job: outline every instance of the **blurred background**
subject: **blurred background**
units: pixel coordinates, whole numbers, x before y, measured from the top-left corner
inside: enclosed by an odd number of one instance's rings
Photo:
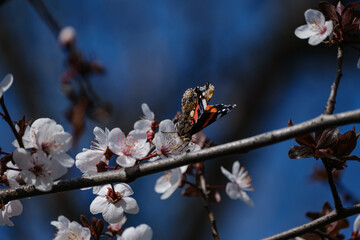
[[[70,152],[73,157],[84,148],[89,148],[94,136],[92,131],[95,126],[111,128],[119,127],[125,132],[132,130],[134,122],[142,116],[141,103],[147,103],[159,121],[173,117],[180,108],[182,94],[186,89],[210,82],[216,87],[211,103],[237,104],[236,108],[228,115],[205,129],[207,136],[217,144],[229,142],[286,126],[289,118],[298,123],[315,117],[322,113],[335,75],[336,59],[336,49],[319,46],[313,47],[307,44],[307,40],[297,39],[294,34],[295,27],[305,24],[304,11],[310,8],[317,9],[317,1],[252,0],[203,1],[197,0],[167,1],[163,0],[53,1],[47,0],[43,2],[61,27],[70,26],[75,28],[77,36],[76,46],[87,59],[97,59],[105,68],[105,73],[89,75],[88,79],[101,99],[112,104],[112,114],[106,121],[101,123],[87,119],[83,134]],[[326,200],[333,205],[331,193],[327,184],[312,181],[311,176],[315,167],[321,167],[321,162],[313,159],[290,160],[287,152],[296,141],[291,140],[245,154],[215,159],[206,162],[206,176],[210,184],[226,184],[227,180],[220,172],[220,165],[230,170],[234,160],[239,160],[252,177],[255,191],[248,193],[256,205],[252,208],[240,201],[230,200],[223,190],[221,203],[212,205],[221,239],[260,239],[308,222],[304,213],[308,211],[318,212]],[[19,120],[25,113],[28,119],[47,117],[54,119],[68,131],[73,132],[66,114],[73,104],[61,90],[61,77],[67,69],[66,64],[67,55],[59,45],[53,33],[28,1],[10,0],[0,4],[0,77],[12,72],[16,81],[5,95],[5,101],[14,120]],[[160,200],[160,195],[154,192],[155,181],[163,174],[159,173],[139,179],[131,184],[140,208],[139,215],[129,215],[125,228],[145,223],[151,226],[154,232],[154,239],[212,239],[211,233],[206,213],[199,199],[184,197],[178,189],[168,200]],[[50,223],[61,215],[78,222],[80,213],[90,218],[89,205],[95,197],[90,191],[79,190],[21,200],[24,207],[22,215],[12,218],[15,227],[0,227],[0,239],[52,239],[56,230]],[[359,70],[355,67],[359,56],[352,48],[345,48],[344,68],[334,113],[357,109],[360,105],[358,93],[360,87]],[[358,162],[350,162],[342,175],[340,194],[349,191],[356,198],[360,198],[360,190],[358,186],[360,166]],[[0,121],[0,146],[4,151],[11,152],[15,149],[10,143],[14,138],[5,121]],[[66,177],[81,177],[80,171],[73,166]],[[339,128],[342,133],[351,129],[351,125]],[[352,230],[348,229],[344,231],[348,239]],[[359,155],[359,146],[352,154]],[[352,224],[355,217],[348,218]]]

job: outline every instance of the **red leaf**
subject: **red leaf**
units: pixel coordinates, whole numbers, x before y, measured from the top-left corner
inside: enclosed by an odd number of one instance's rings
[[[319,3],[319,9],[324,15],[326,19],[329,19],[333,21],[333,22],[335,26],[337,22],[338,24],[338,17],[337,15],[335,6],[327,2],[323,1]]]
[[[354,130],[350,130],[339,137],[338,140],[336,147],[336,152],[338,156],[347,156],[355,149],[357,142],[357,138]]]
[[[318,149],[325,149],[329,147],[330,147],[336,143],[339,136],[340,135],[339,130],[338,128],[329,128],[325,130],[324,131],[322,134],[316,147]]]
[[[353,22],[355,15],[355,8],[357,8],[360,4],[360,2],[354,2],[356,3],[349,4],[345,7],[342,13],[342,17],[341,24],[344,28],[347,25],[351,24]]]
[[[314,153],[315,153],[313,148],[306,146],[292,146],[289,151],[288,154],[289,158],[294,159],[298,159],[314,157]]]

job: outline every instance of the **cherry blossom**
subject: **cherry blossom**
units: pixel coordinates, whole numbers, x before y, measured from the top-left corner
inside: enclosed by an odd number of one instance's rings
[[[331,36],[333,29],[333,24],[331,20],[327,21],[325,21],[325,17],[324,16],[320,11],[312,9],[308,9],[305,13],[305,17],[307,24],[303,25],[299,27],[295,30],[295,34],[298,38],[303,39],[309,38],[308,43],[311,45],[317,45],[327,38],[327,37]]]
[[[33,184],[37,190],[43,191],[47,191],[51,190],[53,184],[53,180],[59,178],[67,172],[67,168],[61,165],[56,161],[50,161],[43,151],[39,150],[31,154],[31,153],[21,148],[19,148],[14,151],[13,156],[14,161],[21,170],[20,174],[23,180],[28,184]]]
[[[164,200],[170,197],[173,193],[178,187],[180,183],[182,178],[182,174],[186,171],[187,167],[188,166],[184,166],[184,167],[172,169],[168,171],[161,177],[156,181],[155,190],[155,192],[160,193],[162,193],[160,199]]]
[[[116,161],[120,166],[125,167],[130,167],[134,165],[137,159],[145,157],[149,152],[150,146],[147,140],[147,136],[145,132],[138,130],[134,130],[130,132],[126,138],[123,132],[118,128],[114,128],[109,134],[109,146],[110,150],[118,156]]]
[[[156,133],[153,141],[156,147],[156,150],[159,155],[163,157],[169,157],[183,153],[189,151],[195,151],[200,150],[200,146],[190,141],[188,142],[183,140],[177,133],[175,125],[171,120],[167,119],[160,122],[159,127],[159,131]]]
[[[111,153],[108,148],[109,144],[109,130],[105,127],[105,131],[98,127],[95,127],[93,131],[95,138],[98,142],[93,142],[94,145],[89,148],[91,149],[83,149],[83,152],[76,154],[76,167],[80,169],[85,175],[89,175],[97,173],[98,171],[97,165],[102,161],[107,165],[109,162],[109,158],[111,157]]]
[[[358,215],[354,221],[353,228],[353,236],[355,237],[359,237],[360,236],[359,233],[360,219],[360,215]],[[357,238],[353,238],[355,239]]]
[[[67,240],[69,239],[90,240],[91,236],[90,229],[82,226],[77,222],[75,221],[70,222],[67,218],[62,215],[58,217],[58,221],[51,221],[51,225],[55,226],[58,230],[54,239],[55,240]]]
[[[124,214],[123,216],[119,222],[112,224],[111,223],[108,227],[108,231],[109,230],[114,233],[117,234],[117,233],[121,233],[122,231],[122,227],[125,223],[127,220],[127,218]]]
[[[94,199],[90,205],[90,212],[93,214],[101,213],[105,221],[111,224],[118,223],[122,219],[124,212],[132,214],[136,214],[140,211],[137,203],[135,199],[128,196],[134,194],[131,188],[128,184],[122,183],[115,185],[113,189],[110,185],[106,185],[101,188],[97,194],[98,196]]]
[[[0,222],[0,226],[8,225],[9,226],[14,226],[13,222],[10,219],[11,217],[20,215],[22,213],[23,207],[20,201],[18,200],[12,200],[14,201],[9,201],[6,205],[2,204],[0,204],[1,208]]]
[[[153,232],[151,228],[146,224],[142,224],[136,227],[137,228],[131,227],[125,229],[122,235],[117,237],[117,240],[151,240],[153,236]]]
[[[11,169],[7,169],[4,174],[6,175],[6,178],[10,187],[14,188],[19,186],[19,183],[17,181],[20,171],[14,170],[13,169],[17,169],[19,168],[15,165],[14,165],[11,161],[6,164],[7,167],[11,168]]]
[[[239,199],[251,206],[253,206],[253,203],[245,191],[253,191],[253,188],[251,184],[251,179],[249,175],[248,177],[248,172],[242,166],[240,169],[240,163],[237,161],[233,163],[232,169],[232,173],[231,173],[227,170],[221,166],[221,170],[222,172],[230,181],[226,186],[226,192],[228,196],[232,199]]]
[[[153,129],[152,128],[152,127],[155,120],[155,116],[146,103],[143,103],[141,106],[142,110],[144,115],[141,120],[136,121],[134,125],[134,129],[136,130],[140,130],[146,132]]]
[[[22,139],[24,143],[25,148],[31,148],[41,150],[47,154],[50,158],[50,159],[58,162],[63,166],[68,168],[73,166],[75,160],[69,156],[66,152],[71,148],[72,142],[72,137],[70,133],[64,131],[63,127],[55,122],[54,120],[47,118],[40,118],[35,120],[31,126],[27,128]],[[12,143],[17,147],[19,147],[17,142],[15,141]]]
[[[0,83],[0,98],[2,98],[3,93],[7,91],[9,89],[13,82],[13,75],[11,74],[7,74]]]

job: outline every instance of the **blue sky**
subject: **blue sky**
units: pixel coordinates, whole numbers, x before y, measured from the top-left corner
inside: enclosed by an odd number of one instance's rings
[[[113,115],[105,125],[87,121],[84,135],[70,153],[73,157],[83,148],[88,148],[93,138],[92,129],[96,126],[112,128],[119,127],[125,132],[130,131],[135,121],[142,115],[140,105],[146,101],[159,120],[170,118],[179,110],[182,94],[188,88],[211,82],[216,88],[212,103],[238,104],[231,113],[205,129],[205,133],[218,144],[285,127],[289,118],[298,123],[317,116],[323,111],[335,73],[336,49],[328,49],[322,46],[310,47],[305,40],[296,39],[293,32],[296,27],[305,23],[303,11],[317,6],[307,2],[289,5],[276,1],[193,1],[124,1],[44,1],[61,26],[72,25],[77,31],[77,46],[87,56],[97,58],[106,68],[106,74],[91,77],[91,81],[98,94],[113,105]],[[206,163],[208,180],[213,184],[226,184],[226,179],[221,174],[219,165],[230,169],[233,161],[238,160],[249,170],[256,191],[249,193],[255,204],[252,208],[239,201],[231,201],[222,191],[222,202],[213,206],[221,239],[259,239],[307,222],[305,211],[319,211],[325,201],[333,202],[328,186],[318,183],[310,183],[309,178],[314,166],[321,165],[315,159],[290,160],[286,154],[295,141],[291,140],[245,154],[211,160]],[[64,55],[50,31],[27,2],[14,0],[0,6],[0,72],[3,76],[10,71],[14,74],[15,82],[11,89],[6,93],[5,100],[14,119],[18,119],[25,113],[30,118],[48,117],[54,119],[70,132],[71,128],[65,117],[65,113],[70,104],[60,89],[60,76],[64,69]],[[154,229],[154,239],[209,239],[211,235],[206,216],[199,199],[183,197],[179,189],[167,201],[160,200],[160,195],[154,192],[155,181],[162,174],[156,174],[136,180],[132,185],[140,208],[139,214],[128,216],[127,227],[146,223]],[[80,213],[90,217],[89,206],[94,197],[91,191],[77,191],[22,200],[24,210],[21,216],[14,218],[15,227],[0,227],[2,239],[20,239],[24,234],[34,239],[51,239],[56,230],[49,223],[62,214],[73,220],[78,220]],[[356,64],[358,56],[349,48],[345,48],[344,75],[339,90],[335,112],[357,109],[360,103],[357,91],[360,86]],[[356,196],[360,196],[357,185],[359,166],[355,161],[344,171],[343,182]],[[5,151],[13,151],[11,144],[13,137],[6,124],[0,121],[1,136],[0,145]],[[75,167],[69,172],[68,177],[78,177],[82,174]],[[351,125],[340,128],[343,133],[350,129]],[[359,149],[352,153],[359,155]]]

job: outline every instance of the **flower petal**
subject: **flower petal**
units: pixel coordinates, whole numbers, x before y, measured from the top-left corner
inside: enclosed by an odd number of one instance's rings
[[[132,189],[129,184],[124,183],[120,183],[120,184],[115,185],[114,190],[115,188],[115,191],[120,193],[121,195],[126,197],[132,195],[134,193]]]
[[[236,180],[234,175],[228,171],[228,170],[221,166],[221,171],[225,176],[226,177],[227,177],[229,181],[234,181]]]
[[[296,28],[295,33],[296,36],[301,39],[305,39],[310,37],[318,33],[312,28],[309,25],[305,24],[307,25],[298,26],[300,27]]]
[[[324,24],[325,22],[325,18],[323,14],[320,11],[312,9],[309,9],[305,11],[304,16],[305,14],[305,19],[308,25],[312,24],[316,23],[319,24]]]
[[[237,176],[239,172],[240,166],[240,165],[239,161],[235,161],[233,164],[232,169],[232,175]]]
[[[320,44],[327,36],[328,35],[322,34],[323,35],[317,34],[315,35],[310,36],[309,40],[308,41],[309,44],[313,46]]]
[[[124,209],[124,212],[132,214],[137,214],[139,212],[139,208],[137,202],[134,198],[128,197],[122,197],[124,198],[120,201],[119,202],[120,206]]]
[[[108,207],[105,211],[104,210],[102,214],[106,222],[110,223],[111,224],[117,223],[123,218],[124,212],[123,208],[118,203],[114,204],[110,203],[109,205],[108,203]]]
[[[151,130],[151,121],[146,119],[141,119],[143,120],[139,120],[134,123],[134,129],[136,130],[140,130],[146,132],[149,130]]]
[[[74,160],[71,156],[66,153],[60,153],[62,154],[55,155],[51,155],[51,159],[58,162],[58,163],[67,168],[69,168],[73,166],[75,161]]]
[[[13,75],[11,74],[7,74],[0,83],[0,98],[2,97],[3,93],[7,91],[9,89],[13,82]]]
[[[121,149],[124,145],[125,137],[124,133],[122,132],[120,128],[115,128],[111,130],[109,134],[109,147],[112,152],[119,155],[121,153]]]
[[[108,208],[109,203],[106,199],[106,198],[101,196],[97,196],[92,202],[90,205],[90,212],[93,214],[101,213],[102,212],[106,209]]]
[[[95,139],[97,140],[101,147],[103,147],[107,145],[107,136],[105,132],[105,131],[100,128],[96,126],[93,131],[94,135],[95,135]]]
[[[155,117],[154,113],[152,112],[146,103],[143,103],[141,106],[145,119],[149,120],[153,120]]]
[[[122,167],[130,167],[134,166],[134,165],[136,161],[136,159],[132,157],[123,155],[120,155],[116,160],[117,163]]]

